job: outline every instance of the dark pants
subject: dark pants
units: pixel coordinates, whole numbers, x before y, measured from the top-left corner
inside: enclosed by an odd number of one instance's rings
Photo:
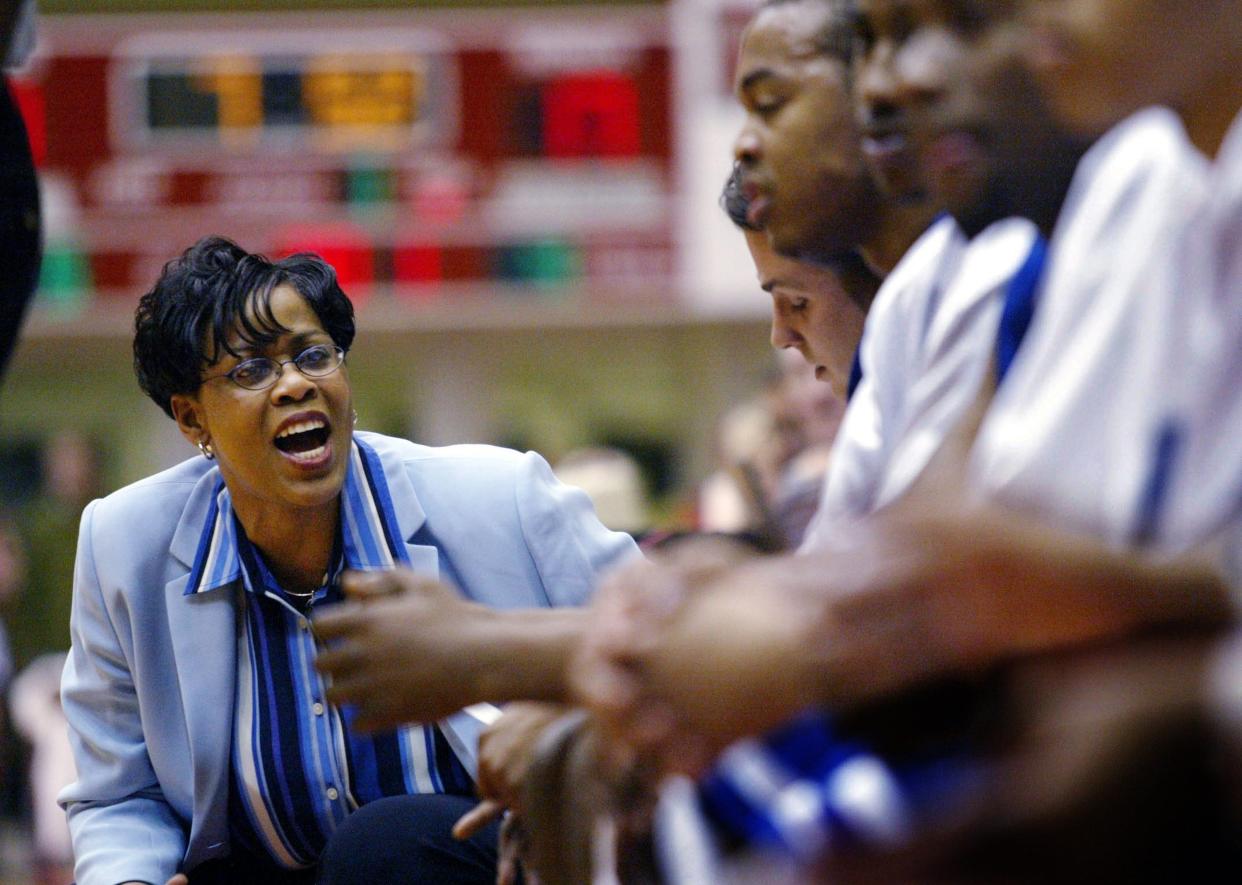
[[[190,885],[364,885],[491,885],[495,882],[499,826],[493,823],[463,842],[452,837],[451,826],[476,803],[468,797],[441,795],[414,795],[384,798],[368,804],[348,816],[329,840],[317,869],[290,872],[273,869],[269,863],[238,855],[201,865],[189,873]]]

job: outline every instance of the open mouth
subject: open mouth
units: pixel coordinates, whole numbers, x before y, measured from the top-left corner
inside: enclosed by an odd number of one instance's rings
[[[288,424],[281,429],[274,441],[277,448],[283,453],[298,461],[313,462],[325,455],[330,436],[330,429],[326,420],[320,417],[311,417]]]
[[[861,143],[862,150],[872,170],[877,176],[883,188],[900,199],[921,199],[923,195],[923,169],[919,166],[915,143],[907,127],[890,122],[866,126]]]
[[[753,200],[748,204],[746,217],[748,224],[757,229],[761,229],[766,226],[771,207],[771,201],[766,197],[760,196]]]
[[[903,131],[888,129],[873,129],[867,132],[863,139],[863,149],[873,159],[883,161],[890,161],[907,151],[909,147],[908,139]]]
[[[760,229],[765,226],[771,209],[771,200],[759,185],[754,182],[743,177],[741,192],[747,203],[747,223],[755,228]]]

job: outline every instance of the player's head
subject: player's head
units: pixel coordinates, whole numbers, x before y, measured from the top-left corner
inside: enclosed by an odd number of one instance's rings
[[[813,263],[780,255],[773,248],[765,232],[749,220],[748,202],[738,183],[738,171],[736,167],[722,193],[721,204],[728,215],[744,232],[761,288],[771,296],[771,341],[775,348],[797,350],[812,368],[817,379],[829,383],[835,394],[843,399],[847,396],[851,363],[861,336],[867,310],[880,282],[856,252],[844,253],[830,264]]]
[[[969,235],[1009,214],[1027,215],[1041,221],[1056,210],[1044,204],[1063,190],[1082,146],[1063,134],[1043,101],[1028,61],[1020,0],[857,0],[855,51],[861,102],[873,118],[891,107],[910,120],[923,175],[935,201],[953,214]]]
[[[1193,136],[1205,123],[1219,131],[1200,117],[1223,117],[1225,127],[1237,112],[1242,81],[1238,66],[1242,58],[1242,3],[1237,0],[1023,0],[1030,20],[1032,57],[1050,102],[1066,123],[1085,133],[1099,133],[1140,108],[1154,104],[1167,105],[1183,115]]]
[[[846,4],[837,0],[778,0],[764,4],[749,25],[742,40],[735,85],[736,93],[746,112],[746,121],[734,144],[735,158],[741,170],[741,188],[749,200],[750,223],[764,227],[776,249],[783,254],[823,261],[850,251],[875,233],[883,206],[863,158],[850,89],[850,21]]]

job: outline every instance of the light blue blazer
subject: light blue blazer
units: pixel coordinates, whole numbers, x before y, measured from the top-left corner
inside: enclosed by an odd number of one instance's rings
[[[72,646],[63,677],[62,694],[79,776],[61,795],[73,836],[77,885],[110,885],[134,879],[161,885],[175,872],[227,854],[229,769],[235,683],[236,593],[225,590],[183,595],[219,472],[211,461],[195,458],[91,503],[83,514],[78,545],[71,624]],[[451,578],[468,598],[502,609],[580,604],[591,595],[599,570],[638,553],[632,539],[601,526],[584,492],[560,484],[540,456],[478,445],[431,448],[375,434],[357,434],[378,453],[413,569],[425,575]]]

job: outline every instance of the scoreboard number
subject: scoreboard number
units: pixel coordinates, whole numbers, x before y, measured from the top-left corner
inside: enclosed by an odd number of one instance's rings
[[[271,147],[332,152],[361,149],[396,151],[430,143],[446,143],[453,138],[456,80],[449,53],[432,48],[409,46],[387,49],[341,50],[328,34],[308,33],[292,38],[285,33],[266,45],[255,39],[221,52],[218,39],[194,52],[195,35],[187,35],[178,43],[170,33],[155,47],[129,46],[113,64],[118,75],[112,91],[118,116],[116,134],[128,146],[199,149],[210,146],[241,150]]]

